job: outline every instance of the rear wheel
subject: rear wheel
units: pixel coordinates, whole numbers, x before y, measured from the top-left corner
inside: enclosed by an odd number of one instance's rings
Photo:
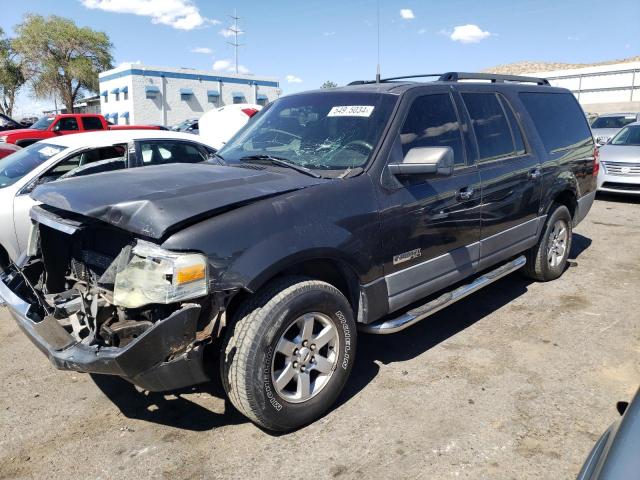
[[[527,263],[523,269],[525,275],[537,281],[549,281],[559,278],[565,270],[572,241],[572,220],[570,212],[566,206],[559,204],[554,204],[549,214],[545,228],[537,244],[526,253]]]
[[[294,429],[309,423],[316,419],[336,400],[348,378],[355,357],[356,327],[349,303],[341,292],[327,283],[300,277],[289,277],[274,282],[250,299],[237,313],[235,322],[230,325],[223,344],[221,370],[224,387],[231,401],[238,410],[254,422],[267,429],[282,431]]]

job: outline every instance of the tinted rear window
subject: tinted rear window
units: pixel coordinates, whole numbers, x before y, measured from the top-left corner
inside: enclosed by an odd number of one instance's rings
[[[83,126],[85,130],[102,130],[103,128],[102,122],[101,122],[100,118],[96,117],[83,117],[82,120]]]
[[[503,109],[494,93],[463,93],[462,96],[472,121],[474,131],[477,139],[480,156],[480,160],[488,160],[513,155],[516,150],[512,134]]]
[[[584,113],[573,95],[569,93],[564,94],[523,92],[519,94],[526,109],[533,120],[547,152],[551,153],[593,141]]]

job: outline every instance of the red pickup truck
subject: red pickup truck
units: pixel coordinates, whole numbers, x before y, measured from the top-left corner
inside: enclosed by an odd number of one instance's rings
[[[104,130],[127,129],[161,129],[162,127],[156,126],[110,125],[102,115],[94,114],[58,114],[60,115],[42,117],[29,128],[11,130],[0,133],[0,143],[11,143],[23,147],[27,146],[38,141],[62,135]]]

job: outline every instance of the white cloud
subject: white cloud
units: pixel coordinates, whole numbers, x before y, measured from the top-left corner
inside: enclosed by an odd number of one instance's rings
[[[417,33],[421,35],[425,34],[427,31],[426,29],[422,28],[423,29],[419,29]]]
[[[215,71],[224,71],[234,73],[236,72],[235,64],[230,60],[225,59],[221,59],[214,62],[212,68]],[[243,65],[238,65],[238,74],[250,74],[250,69]]]
[[[191,53],[207,54],[211,54],[212,53],[212,49],[207,47],[195,47],[190,50]]]
[[[289,83],[302,83],[302,79],[294,75],[293,75],[289,74],[291,75],[286,75],[286,81]]]
[[[90,9],[97,9],[109,12],[130,14],[151,17],[152,23],[167,25],[180,30],[190,30],[210,24],[219,24],[219,20],[209,19],[201,15],[198,7],[194,4],[192,0],[80,0],[83,6]]]
[[[212,69],[217,71],[221,71],[229,69],[231,66],[231,61],[229,60],[218,60],[213,63]]]
[[[468,25],[455,26],[453,32],[449,36],[450,39],[454,41],[458,41],[462,43],[477,43],[486,38],[487,38],[493,34],[483,30],[476,25],[472,24],[466,24]]]
[[[413,9],[402,9],[401,8],[400,13],[401,18],[408,20],[413,19],[415,19],[415,16],[413,11],[411,10]]]
[[[219,34],[226,38],[228,38],[234,36],[236,32],[231,28],[225,28],[221,30],[220,29]],[[244,34],[244,32],[238,29],[237,34],[240,35]]]
[[[323,36],[333,36],[337,33],[334,31],[325,31],[327,32],[323,32]]]

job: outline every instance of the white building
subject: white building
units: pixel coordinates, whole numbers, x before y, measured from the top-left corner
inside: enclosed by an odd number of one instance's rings
[[[99,84],[101,113],[114,124],[154,124],[168,126],[187,119],[198,118],[206,111],[226,105],[237,103],[255,103],[264,105],[278,98],[281,93],[278,81],[274,79],[247,75],[230,74],[211,71],[180,68],[155,67],[136,64],[127,64],[99,74]]]
[[[547,78],[553,86],[563,87],[572,91],[586,112],[595,113],[626,112],[640,112],[640,61],[629,62],[552,71],[525,73],[524,75]]]

